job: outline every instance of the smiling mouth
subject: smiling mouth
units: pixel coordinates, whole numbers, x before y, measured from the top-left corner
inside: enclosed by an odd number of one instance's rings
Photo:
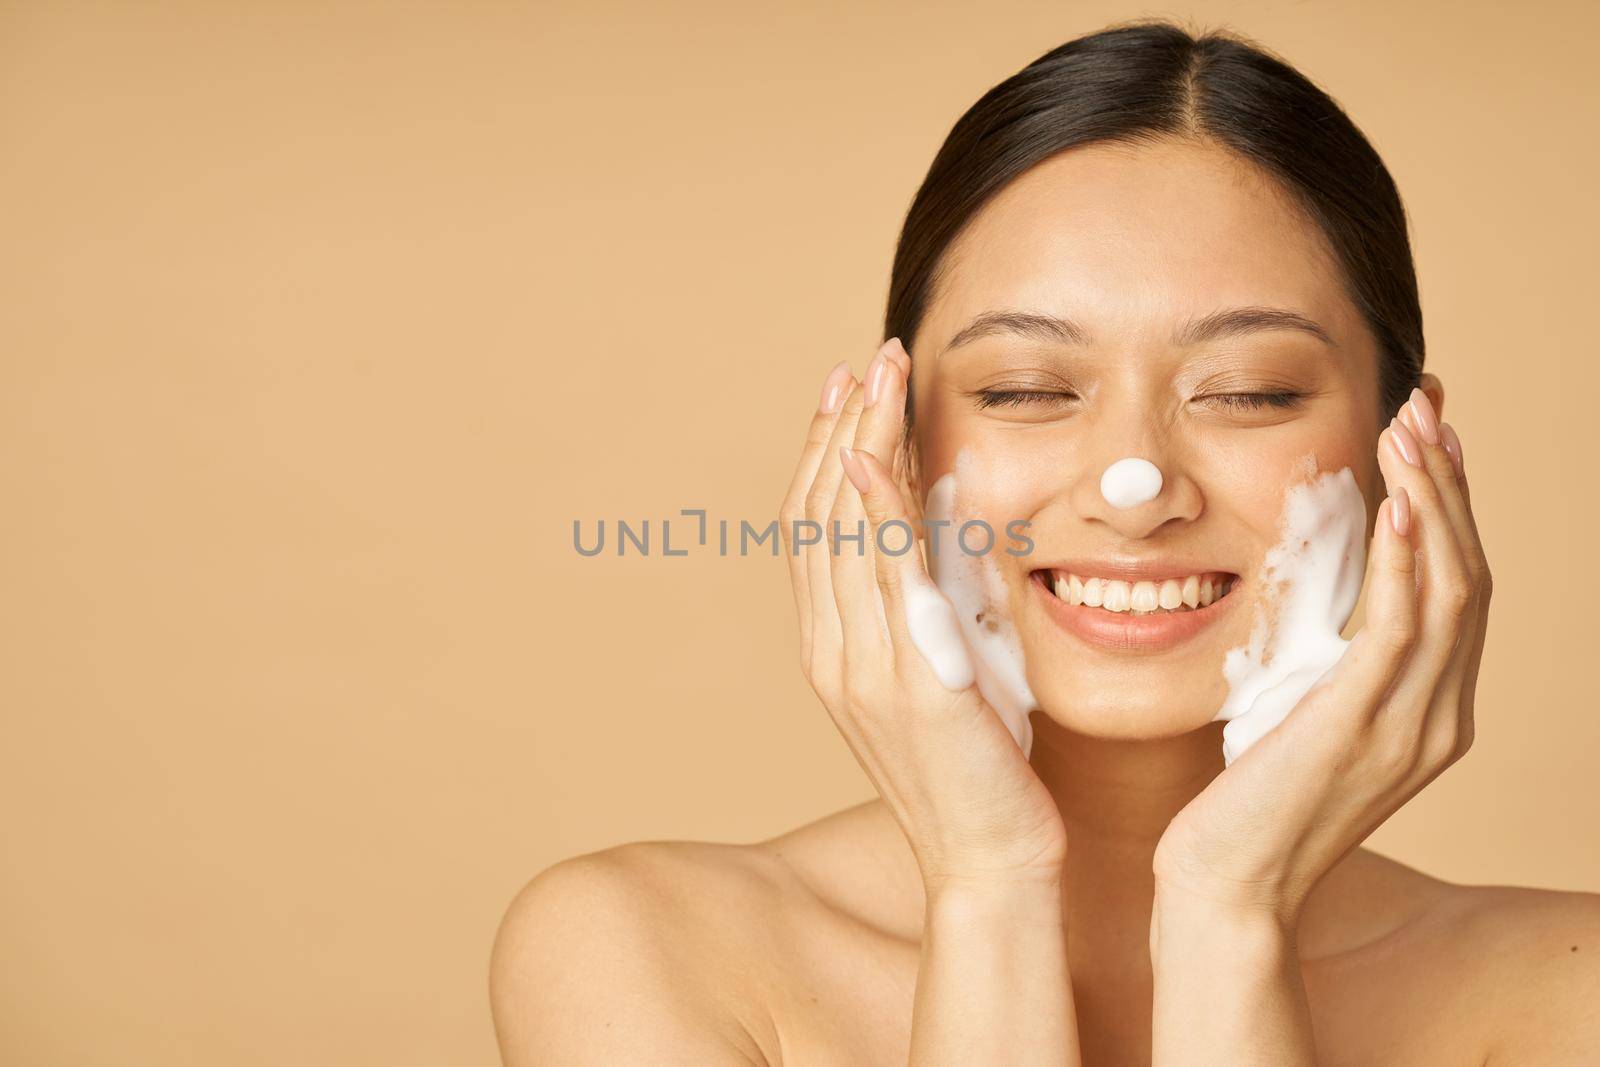
[[[1069,605],[1095,609],[1106,613],[1127,616],[1172,615],[1201,611],[1227,596],[1238,582],[1238,575],[1227,572],[1205,572],[1156,580],[1131,581],[1076,574],[1058,568],[1033,571],[1031,577],[1042,585],[1046,592]]]

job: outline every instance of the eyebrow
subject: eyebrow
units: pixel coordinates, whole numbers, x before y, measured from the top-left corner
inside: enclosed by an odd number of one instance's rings
[[[978,315],[959,331],[943,349],[941,355],[981,338],[1001,334],[1006,334],[1064,344],[1086,344],[1090,340],[1087,331],[1069,319],[1029,312],[1013,311],[989,311]]]
[[[1219,311],[1188,323],[1175,334],[1174,341],[1178,346],[1187,346],[1222,337],[1261,331],[1284,330],[1298,331],[1312,335],[1330,347],[1336,347],[1334,340],[1326,329],[1309,317],[1288,309],[1260,306],[1247,306]]]
[[[1289,330],[1307,333],[1333,348],[1337,346],[1328,331],[1309,317],[1288,309],[1263,306],[1248,306],[1221,310],[1190,321],[1174,332],[1173,344],[1185,347],[1224,337],[1271,330]],[[983,337],[1005,334],[1062,344],[1088,344],[1091,335],[1080,324],[1066,318],[1024,311],[988,311],[975,317],[953,337],[940,354],[944,354]]]

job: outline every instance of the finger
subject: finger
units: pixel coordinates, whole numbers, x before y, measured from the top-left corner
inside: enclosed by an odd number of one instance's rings
[[[1444,765],[1459,758],[1472,742],[1472,706],[1486,630],[1493,582],[1467,488],[1466,469],[1459,436],[1452,427],[1441,424],[1432,404],[1421,389],[1413,389],[1398,418],[1419,438],[1429,471],[1433,476],[1467,568],[1473,598],[1435,698],[1435,709],[1426,743],[1430,760]]]
[[[839,616],[847,672],[875,664],[886,664],[892,657],[891,639],[874,576],[875,564],[871,536],[861,494],[853,483],[860,470],[853,463],[854,454],[848,445],[840,445],[838,460],[844,475],[828,525],[834,547],[830,560],[833,597]]]
[[[1465,474],[1463,448],[1458,434],[1450,424],[1442,422],[1440,430],[1442,444],[1453,463],[1462,495],[1470,507],[1470,487]]]
[[[1480,663],[1493,587],[1493,579],[1472,510],[1461,443],[1456,431],[1446,423],[1439,426],[1440,447],[1448,460],[1449,481],[1455,492],[1445,491],[1444,500],[1457,530],[1475,597],[1469,621],[1474,630],[1472,640],[1461,643],[1448,671],[1447,695],[1460,709],[1463,715],[1465,732],[1469,735],[1473,693]]]
[[[1441,699],[1449,666],[1463,643],[1471,645],[1477,626],[1470,614],[1476,597],[1459,543],[1446,513],[1441,489],[1425,461],[1419,439],[1398,418],[1380,435],[1379,464],[1391,486],[1405,489],[1411,506],[1411,525],[1419,556],[1420,613],[1417,644],[1406,669],[1398,679],[1383,712],[1398,733],[1392,740],[1397,744],[1412,739],[1416,765],[1437,774],[1435,742],[1441,721],[1454,730],[1454,712],[1449,701]]]
[[[857,455],[849,446],[841,446],[839,460],[845,474],[829,531],[839,530],[836,549],[831,561],[834,599],[839,614],[847,672],[879,664],[892,670],[894,652],[886,611],[876,583],[876,552],[861,493],[854,483],[862,477]]]
[[[1440,498],[1462,554],[1473,595],[1462,628],[1436,691],[1423,743],[1425,764],[1440,769],[1462,756],[1472,740],[1474,692],[1486,629],[1492,581],[1466,489],[1460,438],[1453,429],[1440,423],[1430,401],[1421,390],[1414,390],[1398,416],[1419,441],[1426,466],[1440,492]]]
[[[898,669],[922,673],[952,692],[970,689],[975,683],[975,668],[953,606],[929,576],[919,537],[921,507],[911,486],[917,480],[905,428],[912,360],[898,338],[891,338],[879,352],[894,366],[881,368],[872,409],[874,421],[857,428],[863,446],[853,450],[848,470],[867,513],[874,555],[874,573]]]
[[[861,487],[863,469],[851,459],[855,454],[890,455],[904,424],[905,384],[897,339],[883,345],[869,365],[863,381],[863,408],[852,445],[841,448],[841,470],[848,478],[842,482],[829,525],[830,536],[838,536],[838,545],[831,560],[834,598],[839,610],[847,660],[863,664],[892,657],[892,638],[876,581],[877,549],[867,523]],[[892,480],[884,491],[899,492]]]
[[[1461,629],[1460,625],[1472,603],[1473,593],[1463,553],[1444,506],[1443,495],[1433,473],[1426,465],[1419,440],[1397,419],[1380,435],[1379,458],[1381,472],[1392,489],[1399,485],[1407,490],[1417,546],[1422,555],[1419,572],[1422,589],[1421,641],[1417,652],[1431,656],[1441,667]]]
[[[904,434],[906,397],[910,362],[898,338],[891,338],[878,351],[864,375],[864,409],[852,448],[871,452],[894,470],[895,464],[891,461]]]
[[[908,509],[907,519],[915,530],[922,530],[922,502],[916,493],[920,480],[916,454],[911,438],[909,417],[912,367],[912,358],[900,337],[893,337],[881,350],[899,371],[899,379],[905,398],[893,402],[895,433],[892,441],[881,445],[876,441],[863,446],[881,459],[888,457],[887,465]]]
[[[975,678],[973,664],[962,635],[954,608],[929,576],[903,498],[887,465],[870,453],[855,450],[851,455],[851,480],[860,490],[878,556],[875,576],[899,670],[925,671],[946,689],[959,691],[973,686]]]
[[[804,559],[795,549],[796,527],[804,518],[805,496],[813,481],[826,449],[826,445],[852,380],[848,362],[842,361],[830,370],[824,381],[818,407],[812,417],[797,467],[780,508],[780,533],[797,608],[803,665],[810,663],[811,607]]]
[[[1409,429],[1420,444],[1423,462],[1439,491],[1441,501],[1476,588],[1478,575],[1487,571],[1482,545],[1466,493],[1464,466],[1460,458],[1460,441],[1454,430],[1440,424],[1429,399],[1420,389],[1415,389],[1396,417]]]
[[[1380,710],[1417,643],[1419,602],[1411,509],[1408,491],[1398,485],[1378,509],[1368,561],[1369,583],[1366,622],[1332,672],[1368,723]]]
[[[805,516],[817,538],[801,548],[811,609],[811,662],[814,682],[837,677],[842,669],[842,630],[832,588],[832,552],[828,522],[843,474],[840,464],[836,460],[820,463],[805,499]],[[850,392],[829,436],[824,455],[830,459],[837,457],[839,447],[852,441],[863,403],[863,391],[852,379]]]

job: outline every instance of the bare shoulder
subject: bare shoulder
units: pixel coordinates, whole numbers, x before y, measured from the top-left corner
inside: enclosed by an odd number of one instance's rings
[[[768,1064],[807,1047],[804,1021],[820,989],[834,989],[841,1004],[872,1006],[904,999],[902,966],[874,985],[873,956],[861,954],[861,945],[902,950],[920,918],[920,886],[907,847],[880,804],[867,803],[833,813],[761,842],[734,844],[676,840],[635,842],[566,859],[538,874],[514,898],[501,922],[491,960],[490,992],[496,1030],[505,1064],[618,1062]],[[852,1039],[863,1047],[883,1038],[881,1019],[866,1019],[873,1027]]]
[[[1441,905],[1436,919],[1438,939],[1463,958],[1465,973],[1474,976],[1475,999],[1490,1008],[1494,1019],[1489,1063],[1590,1064],[1600,1055],[1600,894],[1501,886],[1456,886]]]
[[[785,886],[781,862],[754,847],[685,841],[647,841],[627,844],[567,859],[541,872],[516,895],[500,924],[491,961],[490,990],[496,1029],[506,1064],[623,1062],[765,1064],[773,1035],[758,1009],[761,999],[745,961],[763,949],[758,940],[772,927],[765,920]]]
[[[1363,851],[1350,876],[1364,884],[1347,899],[1387,918],[1388,932],[1345,957],[1369,995],[1404,1006],[1406,1014],[1444,1028],[1437,1039],[1471,1037],[1472,1048],[1485,1050],[1486,1063],[1591,1064],[1600,1054],[1600,894],[1507,886],[1456,884],[1432,878],[1395,861]],[[1378,1009],[1369,1003],[1368,1025]]]

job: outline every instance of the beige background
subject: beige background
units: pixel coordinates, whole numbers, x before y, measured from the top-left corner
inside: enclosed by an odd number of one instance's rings
[[[486,957],[500,911],[524,879],[561,857],[637,838],[758,839],[870,796],[871,789],[798,672],[784,566],[775,559],[578,559],[570,545],[572,519],[655,519],[694,505],[731,519],[772,515],[825,369],[873,350],[898,223],[940,139],[978,94],[1051,46],[1120,18],[1171,13],[1252,33],[1330,89],[1369,133],[1401,184],[1413,221],[1431,356],[1463,435],[1497,587],[1474,752],[1378,833],[1377,846],[1448,879],[1600,889],[1594,666],[1595,304],[1597,82],[1590,54],[1600,23],[1593,4],[1237,3],[1154,9],[1114,3],[910,4],[271,4],[221,0],[193,5],[46,3],[0,5],[0,827],[0,1059],[9,1064],[436,1064],[492,1060]]]

